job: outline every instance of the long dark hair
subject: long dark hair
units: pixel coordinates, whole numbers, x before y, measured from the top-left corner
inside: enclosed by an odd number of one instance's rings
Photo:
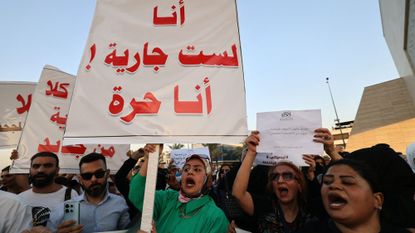
[[[297,198],[299,206],[301,206],[305,204],[307,199],[307,187],[305,178],[303,174],[297,166],[290,162],[286,161],[281,161],[269,169],[268,174],[267,191],[271,194],[275,196],[274,190],[272,185],[273,179],[272,175],[275,168],[279,166],[285,166],[289,167],[294,171],[295,179],[299,184],[301,188],[301,189],[297,195]]]

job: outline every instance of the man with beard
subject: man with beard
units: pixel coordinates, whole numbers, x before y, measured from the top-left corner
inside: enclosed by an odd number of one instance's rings
[[[128,207],[125,200],[120,196],[109,193],[107,182],[110,172],[107,168],[105,157],[101,154],[95,153],[90,153],[82,158],[79,163],[80,173],[79,179],[84,192],[82,195],[73,198],[57,206],[53,211],[53,215],[48,222],[47,226],[54,232],[97,232],[121,230],[126,228],[130,221],[128,211]],[[78,223],[72,220],[64,221],[64,206],[70,202],[75,202],[79,203],[80,208],[80,222]]]
[[[31,166],[29,175],[29,179],[32,184],[32,188],[23,192],[18,195],[25,203],[32,207],[32,222],[33,226],[45,226],[50,214],[50,210],[56,205],[63,202],[65,199],[67,188],[54,182],[54,180],[59,171],[59,161],[56,154],[49,152],[40,152],[31,157]],[[71,196],[76,196],[77,194],[73,189],[71,192]]]

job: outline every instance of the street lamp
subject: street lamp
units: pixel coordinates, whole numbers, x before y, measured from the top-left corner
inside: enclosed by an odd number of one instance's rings
[[[334,100],[331,89],[329,82],[329,77],[326,77],[326,82],[328,86],[331,98],[335,113],[336,117],[335,121],[337,121],[339,128],[343,143],[344,148],[346,145],[344,137],[342,130],[342,128],[340,124],[340,122],[337,111]]]

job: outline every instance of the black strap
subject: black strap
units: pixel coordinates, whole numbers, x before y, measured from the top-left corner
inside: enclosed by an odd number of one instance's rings
[[[65,192],[65,200],[64,198],[65,201],[71,199],[71,194],[72,188],[70,187],[68,187]]]

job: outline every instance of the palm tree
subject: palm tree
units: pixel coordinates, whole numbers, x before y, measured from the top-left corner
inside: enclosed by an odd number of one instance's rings
[[[172,145],[169,145],[169,148],[172,150],[176,149],[180,149],[184,147],[184,145],[179,143],[176,143]]]

